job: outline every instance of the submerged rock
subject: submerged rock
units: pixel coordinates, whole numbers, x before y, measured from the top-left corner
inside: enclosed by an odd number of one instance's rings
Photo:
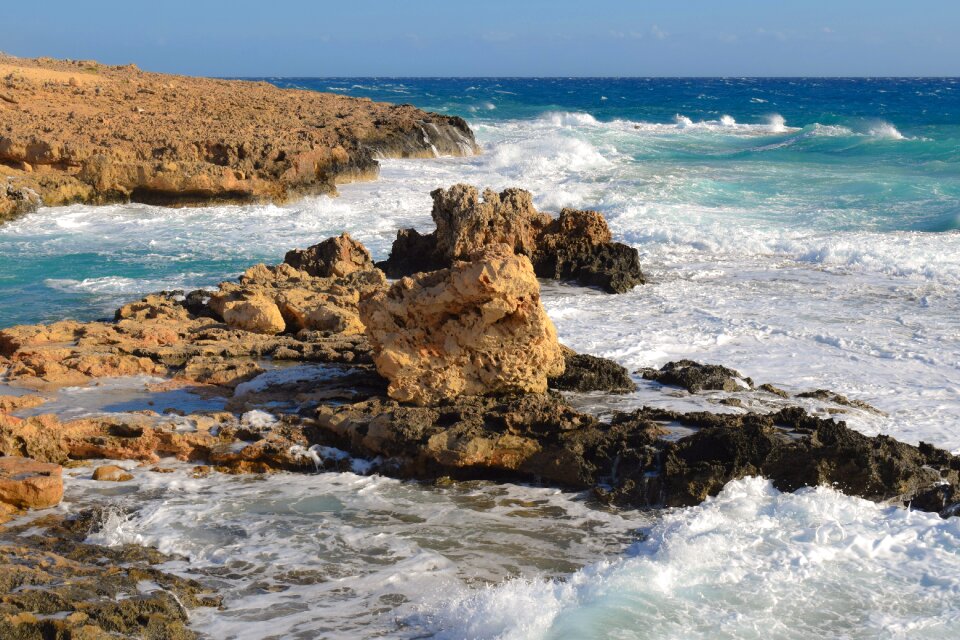
[[[92,476],[92,480],[108,482],[125,482],[133,479],[133,475],[121,467],[114,465],[104,465],[96,468]]]
[[[609,229],[602,215],[594,211],[563,210],[557,220],[535,210],[530,192],[514,188],[497,193],[487,188],[481,196],[475,187],[459,184],[446,189],[437,189],[431,193],[434,201],[432,214],[437,230],[425,236],[411,229],[399,231],[388,261],[377,264],[391,277],[400,277],[450,266],[453,261],[465,259],[483,247],[499,244],[509,245],[515,253],[529,257],[538,277],[572,281],[588,286],[595,286],[612,293],[623,293],[644,282],[636,249],[612,241]]]
[[[562,374],[549,380],[550,388],[562,391],[589,392],[598,391],[606,391],[612,393],[628,393],[637,389],[626,368],[613,361],[586,354],[578,354],[570,350],[564,350],[565,368]]]
[[[664,385],[682,387],[693,393],[710,390],[716,390],[729,392],[752,388],[753,383],[750,378],[742,376],[739,372],[720,365],[703,364],[689,360],[669,362],[659,369],[645,368],[638,371],[646,380],[652,380]]]
[[[539,287],[528,258],[516,255],[508,245],[495,245],[484,249],[469,262],[456,262],[451,268],[402,279],[387,290],[360,302],[361,317],[373,349],[373,356],[378,372],[389,381],[388,393],[393,399],[419,404],[427,404],[457,396],[521,391],[542,393],[547,387],[547,379],[562,374],[564,362],[554,327],[540,303]]]

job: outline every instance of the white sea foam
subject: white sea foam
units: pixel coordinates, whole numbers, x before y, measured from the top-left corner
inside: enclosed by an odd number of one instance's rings
[[[960,619],[956,598],[960,591],[960,522],[851,499],[825,488],[782,495],[761,479],[747,479],[729,484],[718,497],[696,508],[668,512],[626,558],[594,564],[561,581],[517,580],[481,590],[464,590],[436,610],[426,610],[416,619],[440,638],[502,639],[648,637],[671,639],[717,638],[798,639],[813,637],[876,638],[947,638]]]

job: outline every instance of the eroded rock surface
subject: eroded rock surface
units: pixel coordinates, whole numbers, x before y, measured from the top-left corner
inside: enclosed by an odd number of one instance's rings
[[[562,391],[588,392],[603,391],[613,393],[628,393],[637,389],[626,368],[613,361],[586,354],[578,354],[564,347],[565,370],[562,374],[550,380],[550,388]]]
[[[321,92],[276,88],[268,83],[188,77],[144,72],[132,65],[117,67],[92,62],[17,58],[0,54],[0,221],[43,204],[52,206],[78,202],[100,203],[127,200],[163,204],[196,204],[220,201],[282,201],[305,193],[333,193],[336,183],[375,178],[379,169],[375,157],[426,157],[472,154],[478,150],[472,133],[463,119],[425,112],[410,105],[393,105]]]
[[[98,528],[104,517],[102,513],[90,510],[69,519],[58,516],[48,516],[27,524],[0,530],[0,637],[12,640],[70,639],[87,640],[105,640],[109,638],[149,638],[157,640],[192,640],[198,637],[189,627],[189,609],[221,606],[221,598],[199,582],[161,571],[155,566],[171,558],[155,550],[130,544],[108,547],[84,543],[85,538]]]
[[[738,371],[719,365],[703,364],[690,360],[681,360],[667,363],[659,369],[646,368],[638,371],[646,380],[652,380],[664,385],[682,387],[693,393],[712,390],[725,391],[729,392],[752,388],[752,379],[742,376]]]
[[[304,250],[295,249],[288,252],[284,259],[285,263],[314,277],[328,278],[333,277],[337,278],[347,276],[355,272],[369,271],[375,268],[369,252],[362,244],[352,239],[349,234],[344,233],[337,237],[329,238]]]
[[[456,262],[451,268],[401,279],[386,291],[366,299],[360,306],[362,320],[373,349],[373,356],[378,372],[389,381],[388,394],[395,399],[418,404],[426,404],[463,395],[493,394],[517,391],[542,392],[547,390],[547,379],[562,374],[564,363],[554,327],[540,303],[539,286],[528,258],[515,254],[508,245],[493,245],[482,250],[468,262]]]
[[[644,282],[636,249],[612,241],[610,231],[602,215],[597,212],[564,209],[556,220],[536,210],[530,192],[520,189],[508,189],[498,194],[489,188],[481,194],[472,186],[459,184],[446,189],[438,189],[431,193],[434,201],[432,214],[437,230],[424,236],[413,229],[399,231],[388,261],[378,264],[392,278],[449,267],[454,260],[463,260],[482,248],[496,244],[507,244],[518,254],[529,257],[538,277],[572,281],[585,285],[598,287],[612,293],[623,293]]]

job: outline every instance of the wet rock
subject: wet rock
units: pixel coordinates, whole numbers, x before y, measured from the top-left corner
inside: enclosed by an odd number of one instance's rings
[[[731,392],[752,388],[752,379],[742,376],[739,372],[720,365],[703,364],[688,360],[669,362],[659,369],[646,368],[636,371],[645,379],[655,381],[663,385],[683,387],[692,393],[710,390],[715,390]]]
[[[41,509],[56,506],[63,497],[62,469],[59,465],[16,456],[0,457],[0,502],[19,509]]]
[[[294,249],[288,252],[284,259],[285,263],[314,277],[328,278],[333,277],[343,277],[358,271],[367,271],[375,269],[369,253],[362,244],[353,240],[346,232],[337,237],[330,238],[305,250]]]
[[[92,479],[96,481],[113,482],[125,482],[133,479],[133,475],[121,467],[114,465],[104,465],[96,468],[93,473]]]
[[[549,387],[561,391],[589,392],[594,391],[605,391],[613,393],[628,393],[637,389],[626,368],[613,361],[586,354],[578,354],[566,349],[564,353],[565,365],[564,372],[559,376],[550,379]]]
[[[372,346],[377,371],[389,381],[388,394],[401,401],[426,404],[461,395],[494,394],[515,391],[542,392],[547,389],[547,379],[562,374],[564,362],[553,325],[540,303],[539,286],[528,258],[516,255],[507,245],[497,245],[485,249],[470,262],[458,262],[451,268],[400,280],[387,291],[369,298],[360,304],[361,318]]]
[[[862,401],[848,398],[840,394],[824,389],[819,389],[812,391],[799,393],[794,397],[808,399],[814,399],[829,403],[858,408],[873,413],[881,415],[886,415],[885,413]]]
[[[766,383],[759,386],[758,389],[767,392],[785,399],[790,397],[789,393],[769,383]]]
[[[425,236],[411,229],[400,231],[387,261],[377,264],[392,278],[449,267],[453,261],[465,259],[480,249],[495,244],[507,244],[518,254],[529,257],[538,277],[573,281],[586,286],[595,286],[612,293],[622,293],[644,282],[636,249],[612,241],[609,229],[602,215],[594,211],[563,210],[557,220],[536,210],[529,192],[516,188],[497,193],[487,188],[481,196],[473,186],[461,184],[431,192],[434,202],[432,214],[437,230]]]
[[[170,559],[156,550],[129,544],[107,547],[83,543],[84,538],[97,529],[105,516],[101,513],[86,511],[69,520],[54,515],[0,532],[0,637],[12,639],[61,639],[151,638],[159,640],[193,640],[198,636],[189,629],[189,609],[206,606],[221,606],[221,598],[198,582],[161,571],[154,566]]]

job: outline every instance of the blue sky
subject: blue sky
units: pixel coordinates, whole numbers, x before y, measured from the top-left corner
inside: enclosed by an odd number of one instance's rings
[[[483,0],[467,4],[448,0],[233,1],[165,0],[161,2],[36,0],[4,6],[0,50],[16,55],[95,59],[112,64],[134,62],[147,70],[219,76],[594,76],[960,75],[960,0],[640,0],[615,2],[607,0]]]

